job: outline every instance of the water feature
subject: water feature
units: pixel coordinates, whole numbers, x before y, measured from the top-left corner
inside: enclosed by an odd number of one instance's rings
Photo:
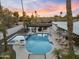
[[[74,22],[73,25],[73,32],[79,35],[79,25],[78,27],[79,23],[79,20],[78,22]],[[58,26],[62,28],[67,29],[67,22],[52,22],[54,23],[58,25]]]

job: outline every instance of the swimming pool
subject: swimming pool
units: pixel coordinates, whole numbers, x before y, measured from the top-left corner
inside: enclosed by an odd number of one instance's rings
[[[54,46],[49,42],[48,37],[50,35],[46,34],[35,34],[33,35],[29,35],[26,39],[26,50],[32,54],[45,54],[51,51],[52,48],[55,48],[51,46]]]

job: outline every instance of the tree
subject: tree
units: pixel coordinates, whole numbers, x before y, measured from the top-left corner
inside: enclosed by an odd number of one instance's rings
[[[60,12],[60,17],[62,14],[62,12]]]
[[[59,18],[61,21],[63,17],[62,16],[63,13],[61,11],[60,14]]]
[[[3,40],[2,38],[3,44],[3,49],[4,49],[2,53],[0,53],[0,57],[1,55],[2,57],[1,56],[0,59],[6,59],[6,55],[8,59],[12,59],[12,57],[14,57],[12,53],[12,51],[9,51],[12,49],[9,49],[7,41],[8,40],[6,34],[7,34],[6,27],[6,23],[8,23],[4,20],[6,20],[6,16],[8,18],[7,16],[11,15],[10,14],[9,12],[8,15],[6,11],[5,13],[3,8],[1,8],[1,5],[0,8],[0,22],[1,20],[0,27],[0,32],[4,33],[3,34]],[[7,9],[7,11],[8,11],[8,10]],[[10,18],[10,20],[11,20],[11,19]]]
[[[17,11],[16,10],[13,14],[15,21],[16,25],[17,24],[19,19],[19,15]]]
[[[56,54],[57,59],[60,59],[61,54],[62,50],[60,49],[55,49],[54,52],[55,56]]]
[[[35,11],[35,22],[37,22],[37,15],[38,17],[37,11]]]
[[[70,47],[69,52],[73,52],[74,55],[73,45],[72,36],[71,32],[72,34],[73,31],[73,24],[72,15],[71,4],[71,0],[66,0],[66,4],[67,16],[67,23],[68,31],[68,35],[69,45]],[[71,59],[76,59],[73,57],[71,57]]]
[[[9,11],[6,7],[3,11],[4,16],[3,19],[6,23],[5,26],[9,27],[7,28],[11,27],[12,24],[13,26],[12,22],[12,13],[13,12]]]
[[[4,16],[3,9],[1,9],[1,13],[0,17],[1,19],[0,30],[3,34],[3,38],[4,48],[5,53],[8,49],[7,42],[6,32],[6,28],[5,24],[6,22],[4,20]]]
[[[29,23],[30,22],[30,18],[27,14],[27,17],[26,14],[23,10],[23,14],[20,18],[20,20],[24,21],[23,22],[24,30],[25,33],[26,31],[26,23]]]
[[[34,22],[34,15],[32,13],[31,18],[31,22]]]
[[[19,16],[18,12],[14,12],[14,14],[13,15],[18,18]]]
[[[0,4],[0,19],[1,23],[0,26],[0,30],[3,34],[3,38],[4,48],[5,53],[7,50],[7,43],[6,30],[5,23],[3,19],[4,19],[4,14],[3,9],[1,5],[1,1]]]
[[[79,13],[77,16],[77,19],[79,19]]]
[[[3,36],[4,46],[4,51],[6,52],[8,50],[7,39],[6,32],[7,34],[6,29],[6,28],[4,20],[2,22],[3,27],[2,30],[3,28],[2,34],[3,32]]]
[[[36,10],[35,13],[35,20],[34,18],[36,24],[38,18],[37,17],[38,15]],[[35,28],[35,33],[36,31],[36,26]]]

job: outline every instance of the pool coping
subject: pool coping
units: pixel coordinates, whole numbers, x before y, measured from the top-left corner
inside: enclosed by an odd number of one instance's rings
[[[53,42],[51,40],[49,40],[50,34],[49,33],[42,33],[42,34],[48,34],[49,35],[48,40],[52,47],[52,49],[49,52],[46,53],[47,56],[48,54],[52,53],[54,50],[55,47],[54,47]],[[25,47],[26,51],[28,54],[33,54],[27,50]],[[35,33],[30,35],[34,35],[34,34],[41,34],[41,33]],[[37,55],[40,55],[40,54],[37,54]],[[50,38],[51,39],[51,38]],[[27,40],[26,41],[27,41]],[[41,55],[42,55],[42,54]],[[44,54],[43,55],[44,55]]]

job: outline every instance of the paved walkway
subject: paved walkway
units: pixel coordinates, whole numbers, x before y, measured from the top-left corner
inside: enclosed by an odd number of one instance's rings
[[[11,36],[9,35],[13,34],[17,32],[23,28],[23,25],[18,25],[20,26],[17,26],[13,28],[7,29],[7,36]],[[3,35],[1,31],[0,34],[0,41],[3,37]]]
[[[56,40],[57,39],[60,37],[57,35],[57,28],[54,26],[52,26],[49,30],[51,35],[50,38],[50,39],[53,43],[55,48],[58,49],[62,48],[61,47]]]

